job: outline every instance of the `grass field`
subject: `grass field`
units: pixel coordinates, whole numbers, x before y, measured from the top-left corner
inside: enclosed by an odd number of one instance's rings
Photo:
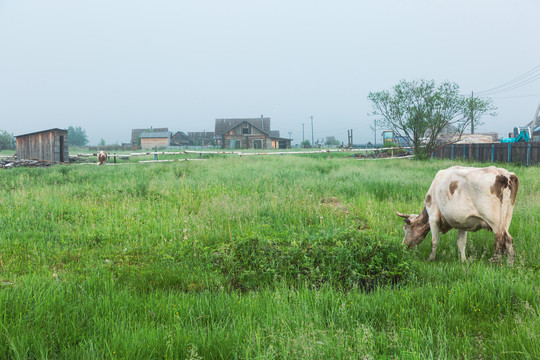
[[[421,162],[406,160],[357,161],[338,154],[329,160],[323,155],[248,157],[211,156],[205,161],[156,164],[127,164],[120,166],[57,166],[49,168],[0,170],[0,358],[4,358],[231,359],[536,359],[540,357],[539,281],[540,247],[540,168],[502,165],[519,176],[520,188],[510,231],[515,241],[516,263],[513,267],[488,262],[493,252],[493,234],[483,231],[469,234],[467,248],[468,263],[460,263],[455,230],[441,236],[436,262],[426,262],[430,249],[430,237],[413,252],[405,252],[400,245],[403,236],[402,221],[392,210],[418,214],[427,190],[437,170],[459,163],[444,161]],[[320,203],[333,196],[341,203]]]

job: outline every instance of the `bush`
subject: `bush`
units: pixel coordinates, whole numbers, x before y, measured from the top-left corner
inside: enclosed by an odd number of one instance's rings
[[[272,286],[283,281],[290,283],[301,283],[310,286],[319,286],[324,283],[344,289],[358,287],[368,291],[379,285],[404,283],[414,271],[411,260],[401,245],[381,239],[374,235],[354,229],[347,229],[334,233],[321,234],[284,243],[278,243],[268,238],[250,237],[239,239],[223,247],[214,253],[216,269],[224,275],[229,286],[243,291]]]

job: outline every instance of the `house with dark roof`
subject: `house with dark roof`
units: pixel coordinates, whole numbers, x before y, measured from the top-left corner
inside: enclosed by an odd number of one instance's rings
[[[170,139],[170,145],[173,146],[189,146],[193,145],[193,141],[190,139],[188,135],[181,131],[178,131],[172,135]]]
[[[166,148],[170,146],[171,132],[167,131],[146,131],[141,133],[139,137],[141,142],[141,149],[145,149]]]
[[[285,149],[291,147],[291,139],[287,139],[279,137],[279,131],[274,131],[270,130],[270,118],[262,118],[220,119],[216,119],[215,128],[215,136],[218,143],[222,148],[237,149]]]

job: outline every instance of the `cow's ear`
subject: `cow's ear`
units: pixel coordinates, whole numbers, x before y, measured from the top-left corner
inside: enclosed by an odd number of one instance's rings
[[[409,218],[404,218],[404,221],[407,225],[411,225],[411,222]]]

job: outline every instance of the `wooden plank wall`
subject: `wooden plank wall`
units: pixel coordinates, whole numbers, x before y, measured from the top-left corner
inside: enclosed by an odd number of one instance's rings
[[[62,158],[60,155],[61,146],[60,145],[60,140],[62,136],[64,141],[63,152],[63,158],[64,162],[68,162],[69,156],[67,132],[47,131],[17,137],[17,155],[19,159],[35,159],[55,162],[59,162]]]

